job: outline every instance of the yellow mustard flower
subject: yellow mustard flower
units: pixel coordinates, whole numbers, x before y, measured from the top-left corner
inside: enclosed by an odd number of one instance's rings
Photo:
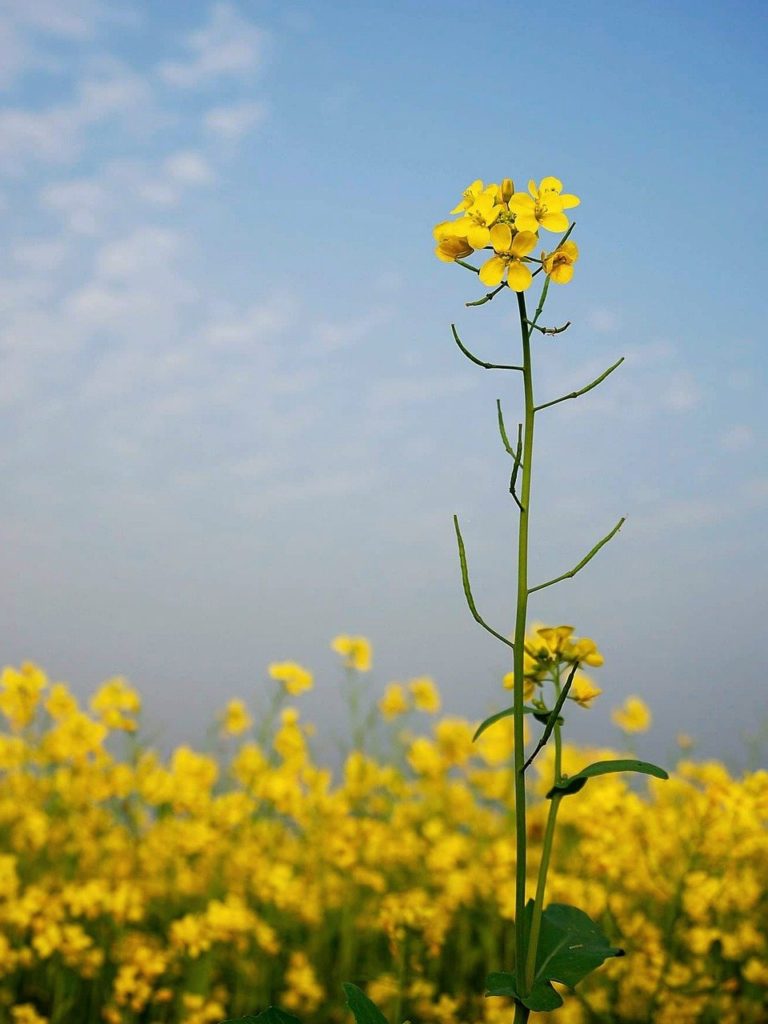
[[[492,186],[478,196],[476,200],[454,224],[454,231],[457,236],[465,237],[470,245],[475,249],[481,249],[490,244],[490,230],[505,208],[497,201],[497,186]]]
[[[313,688],[314,681],[313,673],[294,661],[272,662],[268,667],[268,672],[271,678],[281,683],[288,694],[295,696]]]
[[[8,720],[14,730],[21,730],[32,722],[40,699],[40,692],[47,687],[48,681],[44,672],[37,666],[30,662],[24,662],[19,669],[9,666],[5,667],[0,675],[0,710]]]
[[[484,182],[480,179],[476,179],[463,192],[461,202],[450,212],[455,215],[471,208],[485,189]]]
[[[441,697],[437,686],[429,676],[413,678],[408,684],[416,709],[429,713],[438,713],[441,708]]]
[[[604,657],[593,640],[587,637],[582,637],[565,643],[562,648],[562,651],[564,659],[571,662],[577,661],[581,664],[585,664],[594,667],[601,667],[604,663]]]
[[[245,703],[241,700],[237,699],[233,699],[228,702],[224,710],[222,717],[222,728],[225,734],[229,736],[237,736],[248,730],[252,726],[253,721],[247,710]]]
[[[529,180],[529,191],[534,200],[538,200],[542,198],[547,198],[551,199],[556,196],[564,210],[580,205],[580,200],[578,196],[571,194],[562,194],[563,183],[560,180],[552,176],[543,177],[537,187],[534,180]]]
[[[497,201],[507,205],[515,191],[514,181],[510,178],[504,178],[499,186],[497,196]]]
[[[76,712],[78,709],[78,702],[65,683],[58,682],[52,685],[47,699],[44,705],[45,709],[54,720],[58,720]]]
[[[601,694],[602,690],[593,683],[589,676],[581,672],[577,672],[574,679],[568,695],[568,698],[574,701],[583,707],[588,708],[592,700]]]
[[[137,726],[135,720],[128,716],[139,713],[141,706],[141,699],[138,693],[121,677],[116,677],[106,681],[92,697],[90,703],[91,708],[98,716],[102,723],[110,729],[124,730],[130,732],[135,731]]]
[[[387,686],[384,694],[380,699],[378,703],[379,710],[386,721],[391,721],[410,710],[409,705],[408,696],[402,684],[394,682]]]
[[[538,187],[532,179],[529,183],[529,193],[521,192],[515,193],[509,200],[509,210],[515,214],[515,224],[518,230],[536,231],[540,227],[555,232],[565,231],[568,226],[568,219],[563,210],[576,205],[581,201],[577,197],[569,194],[561,195],[562,183],[554,177],[545,177]]]
[[[641,698],[634,696],[629,696],[621,708],[615,709],[610,713],[613,721],[624,733],[637,733],[646,731],[650,726],[653,719],[649,708]]]
[[[370,671],[372,663],[372,649],[370,643],[365,637],[359,636],[339,635],[332,641],[331,646],[334,651],[344,657],[346,667],[360,671]]]
[[[452,262],[470,255],[474,251],[466,237],[462,237],[457,234],[455,229],[456,221],[445,221],[437,224],[433,230],[433,234],[437,244],[435,251],[437,258],[444,262]]]
[[[516,292],[526,291],[532,281],[531,272],[522,260],[536,247],[537,237],[532,231],[520,231],[514,234],[508,224],[504,223],[494,226],[489,232],[489,238],[494,249],[494,255],[483,264],[479,272],[480,281],[491,287],[501,284],[505,277],[509,287]]]
[[[11,1009],[11,1017],[14,1024],[48,1024],[48,1018],[39,1014],[33,1004],[29,1003],[15,1005]]]
[[[579,256],[578,246],[570,240],[566,241],[550,254],[542,253],[542,262],[545,271],[549,278],[557,284],[567,284],[572,279],[574,265]]]

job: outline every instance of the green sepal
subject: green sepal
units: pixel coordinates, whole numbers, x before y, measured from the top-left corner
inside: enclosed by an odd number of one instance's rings
[[[357,1024],[390,1024],[378,1008],[365,994],[359,987],[350,983],[343,983],[347,1006],[352,1013]]]
[[[625,772],[633,772],[647,775],[662,779],[669,779],[668,773],[663,769],[651,763],[633,759],[619,759],[596,762],[590,765],[573,775],[563,779],[549,790],[546,798],[551,798],[556,795],[562,796],[575,794],[582,789],[590,778],[606,774]]]
[[[266,1009],[257,1015],[251,1015],[222,1022],[222,1024],[300,1024],[299,1019],[288,1013],[274,1006],[271,1006]]]
[[[601,966],[606,958],[624,956],[624,950],[612,946],[589,916],[577,908],[562,904],[551,904],[543,912],[536,959],[536,968],[532,988],[524,995],[518,994],[516,974],[505,972],[491,972],[486,981],[486,995],[511,997],[532,1011],[543,1012],[555,1010],[563,1004],[563,999],[553,986],[552,981],[562,982],[572,988],[592,971]],[[529,923],[532,901],[528,901],[526,917]]]
[[[494,714],[484,720],[477,728],[473,737],[473,743],[492,725],[506,717],[513,716],[515,712],[513,706],[508,708]],[[538,709],[525,705],[523,707],[523,714],[538,714]]]

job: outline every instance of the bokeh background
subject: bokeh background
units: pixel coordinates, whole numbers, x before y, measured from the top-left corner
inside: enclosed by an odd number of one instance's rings
[[[765,384],[765,12],[762,2],[582,3],[565,13],[514,3],[461,3],[111,2],[104,0],[4,0],[0,6],[0,198],[5,240],[0,257],[1,651],[5,664],[31,658],[84,694],[105,677],[122,673],[144,692],[148,716],[171,742],[196,738],[227,698],[258,693],[271,660],[296,658],[318,673],[307,714],[329,726],[341,713],[338,660],[328,643],[339,632],[367,634],[375,647],[372,695],[389,681],[427,673],[439,682],[449,711],[478,716],[501,706],[508,655],[470,621],[460,584],[450,516],[461,514],[478,605],[501,630],[512,628],[515,515],[494,421],[497,396],[513,422],[520,404],[517,376],[490,375],[464,361],[450,338],[451,321],[476,351],[505,362],[517,349],[514,303],[502,299],[470,311],[463,304],[481,293],[472,275],[433,259],[431,231],[470,180],[558,176],[582,198],[575,236],[583,251],[572,286],[553,290],[547,320],[574,322],[565,336],[535,341],[541,399],[583,385],[622,354],[627,361],[597,392],[540,416],[534,496],[533,578],[546,579],[572,566],[623,513],[629,518],[622,532],[579,577],[535,598],[532,615],[594,637],[606,655],[600,703],[570,716],[576,740],[616,743],[608,712],[629,693],[643,693],[656,714],[642,751],[663,758],[681,729],[696,736],[701,752],[745,764],[744,733],[758,734],[766,714],[764,671],[768,486]]]

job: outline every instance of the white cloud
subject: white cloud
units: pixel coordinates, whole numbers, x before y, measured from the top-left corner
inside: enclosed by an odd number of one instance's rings
[[[390,317],[390,311],[382,307],[373,310],[361,316],[343,321],[322,321],[312,329],[313,342],[312,349],[321,354],[324,354],[348,348],[359,343],[373,330],[385,324]]]
[[[179,151],[165,159],[162,166],[163,170],[172,181],[191,186],[210,184],[214,179],[214,174],[209,163],[199,152],[191,151]]]
[[[203,28],[189,34],[183,43],[189,54],[186,60],[163,63],[159,69],[160,76],[169,84],[186,88],[203,86],[222,77],[249,77],[260,67],[266,40],[266,33],[256,25],[241,16],[233,5],[226,3],[216,3],[212,9],[209,23]]]
[[[11,256],[16,264],[34,273],[45,273],[59,269],[65,261],[69,252],[69,246],[65,240],[58,239],[40,239],[17,243],[11,248]]]
[[[238,140],[250,132],[264,120],[267,114],[267,107],[265,103],[258,101],[254,102],[246,102],[213,108],[204,115],[204,126],[210,132],[226,140]]]
[[[73,161],[82,150],[87,130],[95,125],[115,117],[138,113],[145,119],[150,97],[148,84],[139,76],[118,64],[111,62],[95,69],[77,85],[74,97],[70,102],[53,106],[40,111],[21,108],[6,108],[0,112],[0,172],[17,178],[35,163],[64,164]]]

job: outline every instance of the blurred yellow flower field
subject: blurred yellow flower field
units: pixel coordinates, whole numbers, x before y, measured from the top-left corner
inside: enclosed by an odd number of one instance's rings
[[[342,1021],[341,981],[353,980],[388,1012],[402,989],[404,1017],[439,1024],[509,1021],[505,999],[479,997],[487,971],[508,968],[513,939],[515,846],[512,825],[512,718],[502,719],[472,744],[475,723],[439,715],[442,699],[433,681],[421,676],[366,697],[372,710],[362,748],[349,752],[339,773],[317,762],[310,749],[311,727],[291,698],[314,685],[313,673],[290,661],[270,667],[275,696],[267,713],[253,700],[233,700],[222,709],[212,750],[204,753],[183,745],[164,759],[143,741],[139,695],[122,679],[109,680],[83,708],[64,684],[51,682],[34,664],[5,669],[0,680],[0,707],[5,723],[0,749],[0,1024],[209,1024],[278,1003],[308,1022]],[[548,899],[577,901],[627,953],[590,977],[554,1019],[564,1024],[627,1022],[758,1024],[768,1019],[768,773],[760,771],[736,779],[720,764],[681,760],[667,783],[615,775],[591,780],[577,800],[564,800]],[[578,642],[581,660],[598,667],[603,659],[592,642],[542,628],[542,646],[528,667],[534,690],[550,652]],[[370,647],[362,637],[343,637],[333,644],[359,689],[369,685]],[[539,800],[529,814],[529,881],[534,885],[547,807]],[[615,751],[566,748],[562,757],[568,774]],[[648,708],[628,702],[616,717],[627,733],[646,728]],[[546,748],[536,765],[534,788],[543,796],[553,771]]]

